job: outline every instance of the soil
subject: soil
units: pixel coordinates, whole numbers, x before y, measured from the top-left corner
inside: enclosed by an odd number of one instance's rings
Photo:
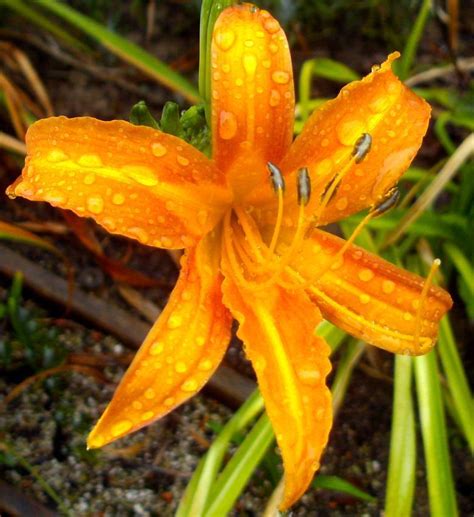
[[[118,363],[104,368],[102,381],[77,373],[63,374],[28,387],[0,413],[0,439],[32,465],[60,496],[63,503],[75,515],[138,516],[172,516],[194,468],[214,435],[207,423],[224,424],[232,414],[231,409],[207,396],[199,395],[160,421],[100,451],[85,451],[85,440],[88,431],[106,406],[124,370]],[[356,368],[341,411],[336,421],[322,462],[321,473],[342,477],[375,497],[375,503],[364,503],[348,496],[321,490],[310,490],[292,510],[291,516],[379,516],[383,508],[389,446],[392,396],[391,374],[392,356],[377,351],[377,365],[386,376],[383,380]],[[156,114],[165,100],[183,100],[125,66],[100,49],[96,58],[96,73],[65,63],[28,40],[12,37],[12,41],[26,52],[37,68],[53,101],[56,113],[70,116],[89,115],[104,119],[127,118],[132,105],[144,98]],[[195,8],[179,9],[179,2],[158,2],[153,37],[146,43],[136,23],[123,24],[121,32],[187,74],[191,81],[196,81],[198,24]],[[112,336],[104,335],[55,306],[25,290],[25,306],[40,311],[47,327],[56,329],[60,345],[69,353],[102,354],[118,359],[129,350]],[[177,268],[167,253],[111,236],[96,228],[96,233],[108,256],[114,258],[129,257],[127,265],[163,282],[163,286],[139,290],[144,295],[162,308],[177,277]],[[73,264],[77,286],[138,315],[119,295],[117,286],[72,234],[51,237]],[[461,515],[474,515],[474,501],[470,492],[474,478],[474,468],[464,443],[452,424],[450,434]],[[56,507],[36,478],[11,455],[0,450],[0,477],[51,508]],[[53,221],[63,224],[62,216],[48,205],[17,200],[13,202],[0,194],[0,221]],[[255,474],[232,515],[251,516],[260,515],[273,488],[263,472]],[[381,61],[386,51],[372,41],[357,45],[360,49],[327,49],[327,53],[348,63],[357,70],[366,71],[373,62]],[[32,247],[8,244],[47,269],[64,276],[67,268],[56,257]],[[429,515],[423,454],[419,454],[415,508],[415,516]],[[2,372],[0,379],[0,402],[22,380],[33,372],[19,368]],[[0,155],[0,192],[18,175],[22,162],[6,155]],[[226,363],[250,377],[254,374],[235,339],[226,357]],[[139,92],[122,89],[108,79],[109,72],[138,88]],[[38,30],[15,18],[17,33],[39,35]],[[318,81],[317,95],[336,94],[333,83]],[[5,299],[12,279],[0,276],[0,305]],[[296,67],[308,52],[296,42]],[[0,327],[1,338],[11,338],[11,329]],[[0,130],[12,132],[5,118],[0,120]],[[435,155],[438,143],[426,146]],[[41,42],[48,46],[50,39],[40,35]],[[367,365],[370,359],[363,357],[362,364]]]

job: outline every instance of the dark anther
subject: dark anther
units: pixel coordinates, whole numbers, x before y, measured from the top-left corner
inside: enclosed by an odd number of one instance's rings
[[[276,165],[271,162],[267,162],[267,167],[270,173],[270,177],[274,191],[277,192],[280,190],[283,191],[285,190],[285,181],[281,171]]]
[[[396,206],[399,200],[400,196],[400,190],[396,187],[391,188],[385,195],[383,200],[377,205],[373,209],[373,213],[374,211],[376,216],[380,216],[391,209]]]
[[[366,157],[369,152],[371,148],[372,142],[372,136],[368,133],[363,133],[356,142],[353,149],[352,154],[355,158],[355,163],[360,163]]]
[[[298,204],[306,206],[308,204],[311,194],[311,181],[308,169],[305,167],[298,170],[297,191],[298,189]]]

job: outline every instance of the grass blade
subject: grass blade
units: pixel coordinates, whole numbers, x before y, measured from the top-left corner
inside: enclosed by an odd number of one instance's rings
[[[137,68],[160,83],[181,94],[190,102],[195,103],[200,101],[199,94],[194,86],[178,73],[137,45],[110,31],[99,23],[76,11],[67,5],[56,0],[36,0],[36,4],[52,12],[61,18],[67,21],[98,41],[110,51]]]
[[[423,442],[427,469],[430,507],[432,517],[457,517],[458,511],[450,461],[445,419],[436,354],[434,350],[426,355],[414,358],[416,384]]]
[[[411,385],[413,358],[399,355],[395,357],[393,411],[391,432],[390,451],[387,486],[385,504],[385,517],[403,517],[411,515],[416,478],[416,435]]]
[[[440,327],[439,341],[437,349],[440,356],[443,369],[447,379],[449,391],[452,396],[452,403],[456,411],[461,429],[472,453],[474,450],[474,427],[472,423],[472,419],[474,414],[474,403],[467,379],[465,371],[462,365],[456,345],[449,318],[446,316],[441,320]]]
[[[223,460],[233,436],[244,429],[263,409],[264,405],[260,393],[257,389],[239,409],[224,427],[212,444],[207,453],[200,461],[196,470],[193,475],[179,506],[176,517],[191,517],[195,515],[202,515],[203,511],[208,500],[209,494],[222,464]]]
[[[269,419],[266,414],[263,414],[231,459],[222,473],[214,486],[210,497],[211,503],[204,513],[204,517],[222,517],[228,513],[239,496],[274,439],[274,433]]]
[[[337,476],[319,475],[312,481],[312,487],[336,491],[344,493],[364,501],[371,502],[376,501],[376,498],[358,488],[347,481]]]

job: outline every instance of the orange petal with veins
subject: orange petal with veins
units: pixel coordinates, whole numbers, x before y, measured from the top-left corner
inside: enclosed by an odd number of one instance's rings
[[[305,242],[301,251],[291,265],[307,283],[307,292],[320,309],[324,317],[354,336],[374,345],[395,353],[416,355],[428,352],[433,346],[437,337],[439,321],[452,305],[451,297],[447,292],[436,286],[429,287],[425,301],[420,301],[425,280],[414,274],[399,268],[352,244],[342,258],[335,257],[345,241],[329,233],[317,230]],[[419,344],[416,343],[417,321],[419,322]]]
[[[99,447],[151,423],[169,412],[195,394],[202,388],[219,364],[228,345],[232,320],[229,312],[222,303],[221,280],[218,264],[218,240],[211,234],[203,239],[195,249],[188,250],[184,259],[179,279],[164,310],[152,328],[119,385],[112,400],[88,438],[88,447]]]
[[[251,190],[252,186],[262,181],[267,181],[268,173],[265,166],[267,161],[278,162],[284,155],[292,142],[294,111],[294,94],[292,64],[286,37],[278,22],[266,11],[249,4],[242,4],[224,10],[215,24],[212,45],[212,118],[213,156],[221,169],[226,171],[238,197]]]
[[[224,176],[209,159],[190,145],[175,137],[147,127],[133,125],[124,121],[103,122],[89,117],[77,118],[55,117],[41,120],[30,127],[26,139],[28,155],[22,175],[6,192],[11,196],[22,196],[35,201],[46,201],[57,207],[73,210],[77,215],[92,217],[110,232],[136,239],[145,244],[166,248],[183,248],[194,244],[216,224],[232,198]]]
[[[363,209],[377,204],[383,199],[384,195],[399,179],[409,166],[420,147],[428,126],[430,106],[401,83],[391,70],[391,63],[400,54],[394,53],[379,67],[375,67],[373,72],[360,81],[352,82],[343,88],[337,98],[326,103],[311,116],[280,165],[285,174],[294,173],[300,167],[309,167],[313,188],[313,202],[316,207],[325,184],[350,161],[354,145],[363,132],[372,136],[372,147],[361,163],[351,165],[332,199],[322,213],[318,221],[320,225],[339,220]]]
[[[281,509],[286,509],[301,497],[308,487],[319,464],[320,458],[327,441],[332,422],[331,393],[324,382],[331,366],[328,358],[330,351],[326,342],[314,333],[321,320],[320,312],[303,291],[287,291],[275,284],[264,291],[254,292],[247,290],[233,282],[229,264],[224,258],[223,268],[226,279],[223,284],[224,302],[240,324],[238,335],[244,343],[246,353],[250,359],[257,375],[259,385],[283,458],[285,477],[285,488]]]

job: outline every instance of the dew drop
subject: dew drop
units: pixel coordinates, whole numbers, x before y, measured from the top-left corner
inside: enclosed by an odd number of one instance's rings
[[[183,362],[182,361],[178,361],[175,365],[175,371],[178,373],[183,373],[187,371],[187,365]]]
[[[282,84],[286,84],[288,83],[290,79],[290,75],[287,71],[278,70],[272,73],[272,79],[275,83]]]
[[[304,384],[311,386],[315,386],[320,381],[321,375],[318,369],[301,369],[297,371],[297,375],[300,380]]]
[[[412,314],[408,312],[405,312],[403,316],[403,319],[406,321],[411,321],[413,318]]]
[[[257,65],[257,60],[255,55],[254,54],[250,54],[246,53],[248,54],[244,54],[243,58],[242,58],[244,70],[249,77],[253,77],[255,74],[256,69]]]
[[[165,399],[163,403],[165,406],[170,407],[174,404],[175,401],[173,397],[169,397]]]
[[[54,189],[47,191],[43,196],[44,201],[45,201],[52,204],[62,204],[66,202],[66,197],[63,192],[59,190]]]
[[[196,344],[199,346],[203,346],[205,344],[206,340],[207,339],[203,336],[198,336],[196,339]]]
[[[181,295],[182,300],[186,301],[190,301],[192,298],[192,294],[190,290],[184,290]]]
[[[169,248],[173,245],[173,241],[170,237],[164,236],[163,235],[160,245],[157,247],[162,247]]]
[[[168,328],[173,329],[179,328],[182,324],[183,323],[182,318],[182,317],[176,314],[172,314],[169,318],[167,322],[167,324]]]
[[[346,209],[348,205],[348,198],[346,197],[342,197],[337,200],[335,205],[338,210],[342,211]]]
[[[112,431],[111,429],[112,435],[113,437],[117,437],[125,433],[131,429],[132,427],[132,422],[129,420],[121,420],[112,426]]]
[[[249,39],[245,41],[244,44],[247,48],[252,48],[255,44],[254,40]]]
[[[149,240],[149,236],[148,234],[143,228],[139,227],[131,227],[127,230],[131,235],[141,242],[146,244]]]
[[[120,205],[124,204],[125,200],[125,196],[121,193],[115,193],[112,197],[112,203],[116,205]]]
[[[53,149],[53,150],[49,152],[47,156],[47,160],[53,163],[61,162],[67,160],[68,156],[60,149]]]
[[[144,395],[146,399],[150,400],[154,398],[155,398],[156,394],[154,390],[151,388],[149,388],[145,391]]]
[[[84,176],[83,183],[87,185],[91,185],[96,181],[96,177],[95,174],[91,173]]]
[[[370,301],[370,297],[369,295],[364,293],[365,294],[361,294],[359,297],[360,302],[365,305],[366,303],[367,305]]]
[[[235,137],[237,130],[237,120],[235,114],[231,112],[225,111],[221,111],[219,117],[219,136],[224,140],[229,140]]]
[[[167,149],[164,145],[159,142],[156,142],[151,145],[152,153],[155,157],[162,157],[167,153]]]
[[[100,167],[102,166],[102,162],[101,158],[97,155],[91,154],[86,154],[81,156],[80,156],[78,160],[78,164],[84,167]]]
[[[280,104],[281,96],[278,90],[274,89],[272,89],[270,93],[270,95],[269,102],[270,106],[275,107],[279,105]]]
[[[206,371],[210,370],[212,367],[212,363],[210,360],[206,359],[199,363],[198,368],[199,370]]]
[[[158,341],[155,341],[150,348],[150,355],[152,356],[156,356],[162,353],[164,349],[164,346],[162,342]]]
[[[182,390],[186,392],[194,392],[198,388],[198,384],[196,380],[194,379],[189,379],[183,383],[181,387]]]
[[[151,419],[154,415],[154,412],[152,411],[148,411],[144,413],[140,417],[142,421],[146,421]]]
[[[177,155],[177,161],[180,165],[185,166],[189,165],[190,161],[185,157],[181,155]]]
[[[393,281],[389,280],[384,280],[382,284],[382,289],[384,293],[389,294],[393,292],[395,288],[395,285]]]
[[[272,42],[272,43],[269,44],[269,49],[271,53],[275,54],[277,53],[279,49],[278,45]]]
[[[155,186],[159,183],[157,179],[153,170],[146,166],[136,165],[126,165],[121,168],[121,172],[138,183],[144,186]]]
[[[88,197],[86,202],[87,204],[87,209],[92,213],[97,215],[103,212],[104,207],[104,203],[103,198],[99,195],[93,195]]]
[[[132,403],[132,407],[137,410],[141,410],[143,407],[143,406],[142,402],[138,401],[139,400],[134,400]]]
[[[233,45],[236,37],[234,32],[231,30],[226,29],[222,30],[217,30],[214,36],[214,40],[216,44],[221,50],[226,51],[230,49]]]
[[[369,269],[365,268],[359,272],[358,275],[359,279],[362,281],[367,282],[373,279],[374,277],[374,272]]]
[[[276,19],[272,18],[268,18],[264,23],[264,28],[271,34],[273,34],[279,31],[280,27],[280,25]]]

